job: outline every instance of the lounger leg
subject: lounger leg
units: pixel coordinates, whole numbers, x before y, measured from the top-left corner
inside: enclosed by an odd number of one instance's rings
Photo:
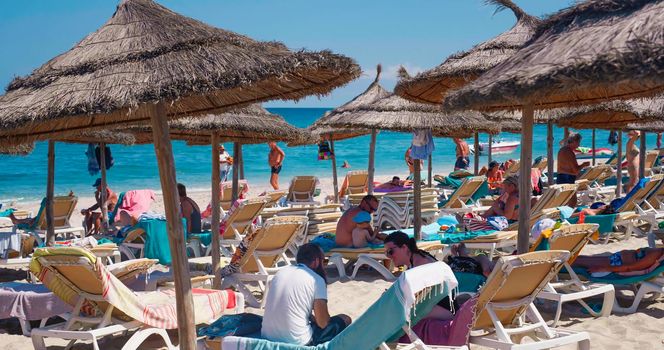
[[[19,318],[19,322],[21,327],[22,333],[25,336],[30,336],[31,331],[31,327],[29,321],[25,319],[21,318]]]
[[[621,313],[634,313],[636,312],[641,301],[647,293],[651,292],[655,292],[659,293],[664,294],[664,286],[659,286],[656,284],[648,282],[643,282],[636,293],[634,299],[632,303],[629,307],[621,307],[616,300],[613,306],[613,311]]]
[[[38,335],[32,334],[31,337],[34,349],[37,350],[46,350],[46,347],[43,336],[42,335]]]
[[[339,277],[341,279],[347,279],[348,277],[346,274],[344,265],[342,255],[337,253],[333,253],[335,254],[330,255],[329,260],[331,263],[335,265],[338,271]]]
[[[141,344],[150,336],[154,334],[161,337],[164,341],[167,349],[171,350],[176,348],[172,343],[165,329],[153,328],[149,328],[137,331],[127,342],[122,348],[122,350],[133,350],[138,349]]]
[[[378,272],[388,281],[395,281],[396,279],[394,275],[380,262],[371,257],[364,255],[360,254],[356,263],[351,279],[355,279],[357,273],[359,269],[362,265],[368,265],[373,268]]]

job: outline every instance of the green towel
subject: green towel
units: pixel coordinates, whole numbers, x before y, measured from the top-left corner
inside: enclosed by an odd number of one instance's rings
[[[608,233],[613,232],[613,228],[614,224],[617,214],[602,214],[604,215],[585,216],[585,223],[594,224],[599,224],[599,229],[600,234],[604,234]],[[576,224],[580,218],[577,217],[567,219],[567,221],[572,224]]]
[[[125,192],[123,192],[118,196],[118,200],[112,212],[108,214],[108,220],[110,225],[113,225],[115,218],[119,209],[122,204],[125,194]]]
[[[146,240],[144,250],[144,257],[152,259],[158,259],[160,264],[166,265],[170,265],[172,261],[170,249],[167,225],[166,220],[156,219],[142,219],[133,227],[145,230],[146,236]],[[183,227],[185,233],[186,231],[186,225],[183,218]]]

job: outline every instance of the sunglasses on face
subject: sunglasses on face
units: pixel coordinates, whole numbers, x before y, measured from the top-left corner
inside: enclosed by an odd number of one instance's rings
[[[394,248],[390,248],[386,250],[386,256],[388,256],[388,257],[393,255],[394,253]]]

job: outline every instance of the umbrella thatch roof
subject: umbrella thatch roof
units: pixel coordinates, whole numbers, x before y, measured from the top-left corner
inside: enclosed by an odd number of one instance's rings
[[[391,94],[381,86],[379,82],[382,70],[382,66],[378,64],[376,70],[376,76],[373,82],[369,85],[365,91],[354,98],[350,101],[338,107],[331,111],[325,113],[325,115],[317,120],[308,128],[312,133],[320,135],[321,138],[331,140],[340,140],[368,134],[370,131],[357,128],[350,128],[334,127],[326,122],[332,119],[338,115],[347,111],[366,106],[382,98],[386,97]]]
[[[480,113],[469,111],[450,113],[445,112],[440,105],[418,103],[407,100],[394,94],[380,99],[368,105],[345,111],[326,120],[325,124],[335,127],[373,129],[406,132],[428,129],[432,130],[433,135],[439,137],[468,137],[477,132],[497,133],[501,130],[496,123],[489,123]]]
[[[4,146],[0,146],[0,155],[23,156],[30,154],[34,149],[34,143],[27,143],[25,144],[12,145]]]
[[[288,50],[283,44],[276,42],[260,42],[239,34],[213,27],[201,22],[178,14],[150,0],[123,0],[110,20],[66,52],[52,59],[25,77],[16,78],[9,84],[6,94],[0,97],[0,143],[19,143],[48,138],[56,134],[88,128],[112,128],[132,122],[148,122],[150,110],[149,105],[163,100],[168,118],[210,113],[272,99],[297,99],[313,94],[325,94],[359,76],[360,68],[352,59],[326,51],[314,52]]]
[[[664,132],[664,121],[653,121],[655,122],[637,123],[631,123],[627,125],[624,129],[627,130],[636,130],[650,132],[658,132],[656,133]]]
[[[57,142],[74,143],[79,143],[83,144],[92,143],[98,144],[99,143],[111,144],[132,145],[136,143],[135,136],[125,131],[117,130],[97,130],[95,131],[88,131],[80,132],[75,134],[71,133],[60,137],[53,138],[52,140]]]
[[[565,113],[560,113],[556,118],[556,124],[560,126],[581,129],[622,129],[631,123],[641,124],[659,119],[664,121],[664,95],[660,95],[652,98],[642,98],[614,101],[565,109]]]
[[[496,109],[515,109],[527,104],[534,104],[536,109],[596,103],[613,99],[623,99],[644,96],[651,96],[664,89],[664,1],[628,0],[589,0],[564,10],[550,17],[540,26],[531,41],[508,60],[487,72],[474,82],[445,97],[445,105],[451,108]]]
[[[403,68],[400,72],[401,78],[395,89],[395,93],[405,98],[416,102],[433,103],[441,103],[449,90],[458,88],[477,78],[486,71],[508,59],[531,38],[540,20],[527,14],[510,0],[488,0],[485,2],[499,6],[496,11],[510,9],[517,18],[516,24],[509,30],[489,40],[477,45],[470,50],[454,54],[447,58],[443,63],[436,67],[418,74],[414,77],[409,77]]]
[[[257,103],[245,107],[222,113],[197,117],[188,117],[170,121],[169,126],[171,139],[185,140],[190,144],[210,144],[212,135],[216,133],[220,136],[220,142],[239,142],[244,144],[263,143],[271,141],[281,141],[298,144],[305,144],[318,142],[316,137],[304,129],[297,128],[287,123],[281,116],[269,112]],[[134,133],[139,143],[152,143],[152,129],[146,126],[129,128],[130,132]]]

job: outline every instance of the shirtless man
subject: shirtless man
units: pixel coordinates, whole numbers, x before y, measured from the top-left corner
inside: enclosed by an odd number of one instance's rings
[[[274,190],[278,190],[279,188],[278,177],[279,179],[279,174],[282,168],[282,164],[285,158],[285,154],[281,148],[279,148],[275,142],[269,142],[268,145],[270,147],[270,151],[268,157],[268,162],[271,168],[271,172],[270,183]]]
[[[456,145],[456,160],[454,170],[468,169],[469,165],[469,156],[470,152],[468,144],[462,139],[458,138],[453,138],[454,142]]]
[[[202,231],[201,212],[199,207],[194,200],[187,196],[186,186],[178,182],[177,187],[180,203],[182,215],[186,220],[187,228],[187,233],[201,233]]]
[[[378,209],[378,201],[376,197],[372,195],[368,195],[363,198],[358,206],[347,210],[341,217],[338,222],[336,230],[336,245],[344,247],[353,247],[353,242],[354,230],[361,226],[361,230],[366,232],[370,237],[378,237],[373,233],[373,228],[369,225],[360,225],[362,218],[368,214],[370,215]],[[358,231],[354,235],[361,235]],[[357,220],[360,220],[359,224]]]
[[[590,162],[585,162],[581,164],[578,164],[576,156],[574,152],[579,146],[581,141],[581,135],[577,133],[571,133],[569,137],[567,138],[564,146],[560,148],[557,157],[557,173],[556,184],[574,184],[580,171],[584,168],[590,165]],[[568,205],[575,209],[577,202],[575,195],[570,201]]]
[[[96,188],[95,195],[95,204],[89,208],[81,210],[81,214],[84,215],[84,225],[87,235],[98,234],[100,229],[102,216],[101,217],[101,212],[96,212],[94,211],[106,205],[108,213],[113,211],[118,201],[118,196],[107,185],[106,190],[106,202],[102,204],[101,197],[101,178],[98,178],[92,186]]]

